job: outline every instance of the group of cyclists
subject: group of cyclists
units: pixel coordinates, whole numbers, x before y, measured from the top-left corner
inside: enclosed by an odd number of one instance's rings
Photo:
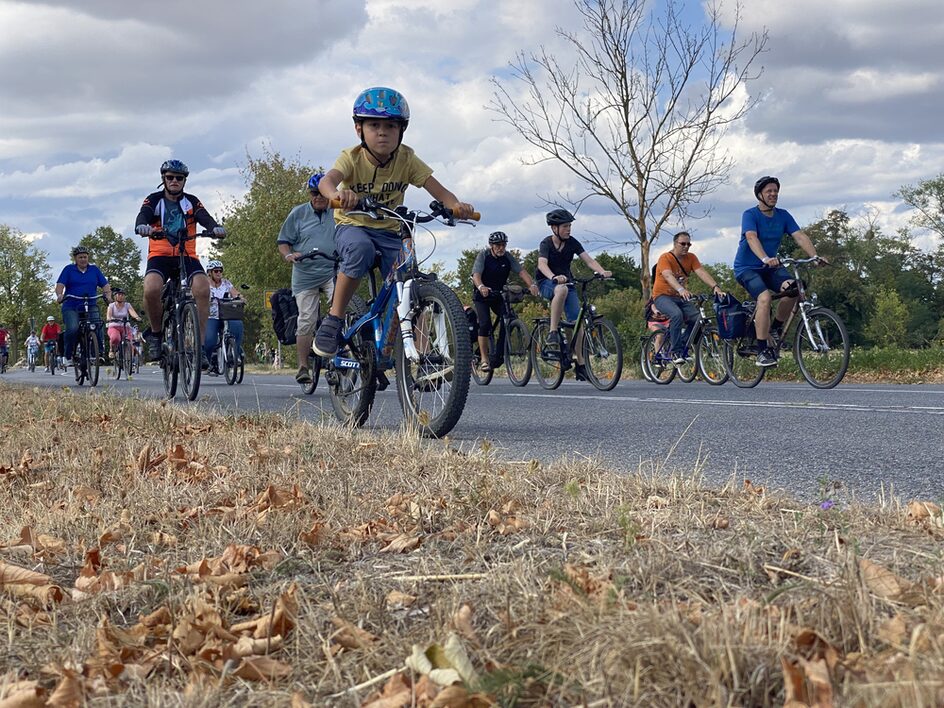
[[[307,183],[310,199],[291,209],[276,239],[279,254],[292,265],[292,291],[299,311],[296,337],[299,367],[295,378],[302,384],[312,380],[306,363],[311,352],[322,357],[335,356],[346,308],[361,280],[376,261],[382,273],[389,272],[406,247],[394,227],[355,209],[365,195],[392,209],[402,205],[408,185],[422,187],[458,219],[471,218],[474,210],[433,177],[433,170],[402,140],[410,119],[410,108],[402,93],[387,87],[371,87],[358,94],[352,114],[359,145],[343,150],[329,171],[312,174]],[[533,294],[550,303],[549,347],[562,347],[557,328],[562,319],[574,321],[580,308],[570,266],[576,256],[601,278],[611,276],[571,234],[575,216],[565,209],[554,209],[545,216],[551,233],[541,240],[536,271],[532,277],[508,251],[508,236],[500,230],[489,234],[488,245],[474,260],[471,297],[478,324],[476,334],[482,353],[488,351],[492,312],[500,313],[502,289],[512,273],[518,274]],[[770,329],[781,328],[796,299],[783,297],[772,322],[768,316],[772,291],[785,291],[792,283],[790,275],[776,257],[783,236],[789,233],[809,256],[817,256],[814,246],[789,213],[777,207],[780,184],[778,178],[765,176],[753,187],[757,205],[743,213],[740,241],[734,263],[735,278],[758,302],[755,326],[759,343],[756,364],[764,368],[777,364],[777,350],[765,345]],[[227,234],[194,194],[184,191],[190,170],[182,161],[173,158],[160,165],[161,188],[145,198],[136,220],[135,233],[150,238],[144,284],[144,309],[151,328],[145,334],[149,361],[160,360],[163,286],[179,267],[175,249],[181,235],[195,236],[198,224],[219,239]],[[655,314],[666,320],[672,359],[681,365],[688,355],[681,347],[685,328],[697,315],[687,281],[694,273],[720,297],[725,294],[693,253],[691,233],[683,230],[674,236],[672,249],[660,257],[655,268],[652,303]],[[94,297],[100,288],[109,304],[109,340],[116,342],[111,320],[140,319],[119,289],[111,290],[105,277],[89,259],[88,250],[80,246],[72,250],[74,262],[64,269],[56,287],[65,326],[65,358],[69,359],[76,334],[80,299],[63,301],[64,294]],[[203,367],[208,367],[219,338],[218,299],[240,297],[232,283],[223,276],[223,263],[213,259],[205,270],[197,256],[194,239],[186,241],[186,276],[195,300],[204,340]],[[501,364],[501,342],[478,365],[486,372]],[[337,263],[301,257],[313,249],[337,255]],[[586,376],[579,344],[573,352],[576,378]],[[240,322],[231,327],[241,350],[243,331]],[[329,310],[320,318],[321,295],[327,296]],[[6,340],[0,327],[0,352]]]

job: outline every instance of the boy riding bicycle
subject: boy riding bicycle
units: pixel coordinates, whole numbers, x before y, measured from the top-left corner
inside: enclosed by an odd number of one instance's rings
[[[45,366],[47,370],[50,368],[51,363],[57,354],[57,340],[61,333],[61,329],[53,316],[48,316],[46,322],[41,331],[40,338],[44,346],[45,360]]]
[[[337,351],[344,313],[362,277],[368,273],[375,260],[375,252],[380,252],[380,271],[386,277],[404,246],[400,239],[398,223],[374,220],[365,215],[344,213],[355,208],[361,197],[372,197],[390,210],[402,205],[407,185],[422,187],[434,198],[451,210],[456,218],[465,219],[473,215],[473,207],[461,201],[432,176],[432,169],[416,156],[412,149],[401,142],[410,119],[410,111],[406,99],[397,91],[384,87],[372,87],[361,92],[354,103],[353,120],[361,144],[342,151],[334,165],[319,182],[318,189],[328,200],[337,200],[342,208],[333,212],[337,227],[335,238],[337,250],[341,259],[330,310],[316,333],[313,348],[319,356],[333,356]]]

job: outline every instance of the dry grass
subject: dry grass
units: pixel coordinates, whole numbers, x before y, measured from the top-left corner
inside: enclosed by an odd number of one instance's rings
[[[5,502],[0,527],[0,616],[5,627],[0,702],[15,693],[64,705],[298,705],[599,706],[760,705],[941,705],[944,700],[944,610],[939,581],[944,533],[936,506],[810,507],[739,481],[720,489],[706,489],[697,476],[663,475],[656,463],[636,475],[618,476],[591,462],[502,462],[485,445],[473,451],[284,420],[274,415],[221,417],[154,402],[0,386],[4,415],[0,448],[0,480]]]

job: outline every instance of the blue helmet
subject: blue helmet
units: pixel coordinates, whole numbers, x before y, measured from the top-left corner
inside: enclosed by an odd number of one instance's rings
[[[186,164],[179,160],[175,159],[171,159],[166,161],[161,165],[160,172],[162,176],[167,172],[179,173],[185,176],[189,176],[189,169]]]
[[[374,118],[384,119],[397,121],[405,128],[410,118],[410,111],[408,103],[401,93],[394,89],[386,87],[374,87],[363,90],[354,102],[353,113],[353,119],[356,121]]]
[[[322,170],[311,175],[307,183],[307,187],[309,191],[317,191],[321,180],[325,175],[325,174]]]

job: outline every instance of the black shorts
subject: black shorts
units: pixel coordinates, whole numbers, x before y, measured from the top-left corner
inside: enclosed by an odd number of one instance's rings
[[[152,273],[156,273],[162,277],[162,282],[167,282],[170,278],[178,276],[178,256],[154,256],[147,259],[145,275]],[[198,274],[205,274],[205,270],[198,258],[185,258],[187,281],[190,285],[194,276]]]

